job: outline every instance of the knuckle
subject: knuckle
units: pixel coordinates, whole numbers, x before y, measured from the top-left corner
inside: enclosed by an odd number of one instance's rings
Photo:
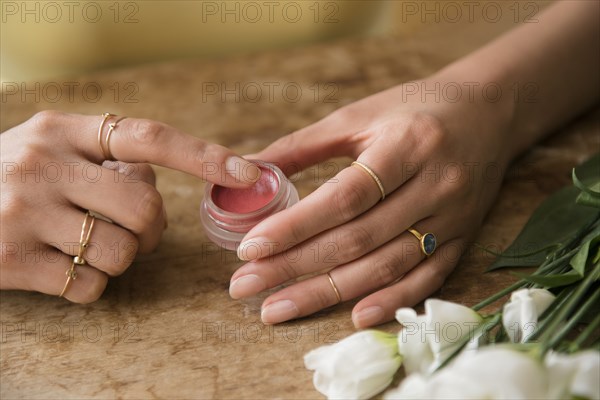
[[[17,174],[11,175],[15,177],[25,177],[31,171],[35,171],[37,172],[42,169],[42,163],[48,160],[49,156],[49,149],[40,143],[30,142],[22,147],[17,155],[18,165],[16,166],[19,170]]]
[[[135,168],[137,168],[137,172],[139,173],[141,179],[148,182],[149,183],[154,185],[156,181],[156,177],[155,173],[153,169],[149,164],[141,163],[139,164],[134,164]]]
[[[128,231],[122,230],[119,234],[119,238],[115,243],[116,248],[120,250],[114,253],[114,257],[110,257],[107,261],[106,271],[109,275],[114,276],[120,275],[127,270],[128,267],[132,264],[133,260],[139,249],[139,243],[136,237]]]
[[[40,133],[45,133],[55,127],[58,119],[62,117],[64,113],[58,111],[50,110],[45,110],[37,113],[32,117],[29,121],[33,128],[33,132]]]
[[[14,222],[18,221],[20,217],[27,215],[29,206],[30,206],[28,200],[18,195],[13,192],[9,192],[6,187],[2,191],[1,199],[2,205],[0,210],[1,220],[8,225],[9,221]]]
[[[133,125],[131,131],[133,140],[138,144],[145,146],[153,146],[158,142],[162,132],[163,132],[163,126],[158,122],[146,119],[141,119],[137,120],[134,120]]]
[[[191,162],[201,163],[205,162],[207,154],[207,144],[200,140],[193,140],[192,144],[190,145],[189,156]]]
[[[301,275],[297,269],[295,264],[291,262],[286,260],[286,261],[282,263],[279,269],[281,276],[285,282],[296,278]],[[285,260],[285,253],[283,257]]]
[[[143,230],[149,227],[162,215],[163,201],[159,192],[152,186],[148,184],[144,186],[145,189],[140,190],[141,194],[139,197],[138,203],[136,207],[136,220],[138,224],[137,229]]]
[[[389,284],[401,276],[400,271],[401,262],[399,258],[392,254],[387,254],[389,255],[382,256],[375,260],[372,266],[371,276],[374,281],[373,283],[377,286],[381,286]]]
[[[317,309],[322,309],[330,306],[333,304],[337,303],[337,298],[330,285],[327,281],[323,287],[318,287],[312,290],[310,294]]]
[[[448,132],[446,128],[439,118],[428,114],[418,113],[413,118],[411,125],[411,131],[418,132],[419,143],[425,153],[426,154],[430,154],[444,147]]]
[[[374,247],[374,240],[372,234],[368,230],[363,227],[357,226],[358,227],[344,228],[336,239],[336,242],[339,243],[339,247],[344,249],[343,255],[345,259],[344,261],[348,261],[356,259],[362,256]]]
[[[368,205],[369,193],[362,184],[351,182],[347,182],[341,190],[335,190],[332,201],[330,204],[330,210],[336,221],[342,222],[349,221],[359,214],[367,203]]]
[[[82,304],[86,304],[91,303],[96,301],[100,298],[106,287],[108,279],[108,277],[104,274],[99,271],[96,273],[91,274],[81,298],[75,301]]]

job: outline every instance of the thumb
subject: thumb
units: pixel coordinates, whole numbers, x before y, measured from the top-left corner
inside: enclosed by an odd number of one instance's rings
[[[353,132],[348,130],[343,122],[335,119],[330,116],[313,124],[280,138],[258,153],[243,156],[249,159],[257,159],[276,164],[288,176],[330,158],[352,154],[351,144],[346,140]]]

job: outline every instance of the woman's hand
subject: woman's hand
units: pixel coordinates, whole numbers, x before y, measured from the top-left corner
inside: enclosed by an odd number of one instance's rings
[[[353,322],[358,328],[374,325],[393,319],[396,308],[414,305],[439,288],[456,265],[468,242],[478,229],[500,186],[505,169],[513,155],[502,134],[507,130],[511,112],[511,102],[504,99],[485,100],[486,93],[474,90],[472,96],[466,96],[469,85],[440,76],[395,87],[345,107],[316,123],[281,139],[253,157],[279,164],[286,171],[301,169],[333,157],[348,156],[369,166],[381,180],[386,195],[384,201],[374,179],[358,166],[346,168],[294,206],[265,220],[248,233],[238,250],[239,258],[252,261],[237,270],[231,279],[230,293],[233,298],[247,297],[302,277],[306,278],[290,285],[269,296],[262,305],[262,320],[266,323],[276,323],[308,315],[339,302],[335,290],[324,272],[330,269],[330,275],[343,301],[366,295],[353,309]],[[431,257],[425,257],[415,236],[407,231],[411,226],[421,233],[432,232],[437,238],[437,249]],[[443,93],[431,93],[450,84],[461,86],[464,91],[461,101],[450,102]]]
[[[427,80],[398,86],[345,107],[313,125],[285,137],[255,156],[295,171],[335,156],[349,156],[369,166],[381,179],[386,196],[384,202],[374,179],[358,167],[347,168],[296,205],[264,221],[247,234],[238,251],[240,258],[253,261],[241,267],[231,278],[230,293],[233,298],[246,297],[301,277],[307,277],[267,297],[263,304],[262,318],[265,323],[275,323],[308,315],[338,302],[337,291],[343,301],[366,295],[353,309],[353,322],[359,328],[392,320],[396,308],[414,305],[437,289],[456,265],[460,255],[479,227],[497,192],[506,167],[513,158],[547,134],[597,102],[600,84],[600,67],[598,21],[599,2],[561,0],[536,17],[538,23],[522,25],[475,52],[455,62]],[[431,232],[437,236],[437,249],[429,259],[423,255],[414,236],[406,231],[412,226],[420,233]],[[330,270],[332,283],[323,271]]]
[[[119,162],[105,161],[97,137],[102,117],[64,114],[59,112],[45,111],[0,135],[2,164],[1,217],[1,252],[0,289],[26,289],[59,296],[63,290],[73,258],[78,253],[80,234],[87,209],[112,221],[96,218],[88,247],[83,255],[87,265],[76,265],[77,277],[64,292],[64,297],[74,302],[85,303],[97,300],[104,290],[109,276],[119,275],[129,267],[137,252],[150,252],[156,247],[166,225],[166,216],[161,196],[155,186],[155,177],[149,163],[177,169],[225,186],[244,187],[259,179],[260,170],[224,147],[206,143],[166,125],[154,121],[128,118],[119,122],[110,138],[110,151]],[[108,126],[117,117],[109,117],[104,127],[103,138],[107,135]]]

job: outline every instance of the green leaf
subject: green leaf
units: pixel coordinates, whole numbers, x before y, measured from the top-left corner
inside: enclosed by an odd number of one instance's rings
[[[537,266],[544,262],[547,256],[555,245],[565,242],[574,236],[582,226],[598,218],[600,214],[595,208],[576,203],[576,198],[586,192],[581,192],[576,186],[569,186],[560,190],[546,199],[534,212],[516,239],[486,271],[509,267],[524,267]],[[580,183],[590,186],[600,180],[600,152],[576,168],[574,172]]]
[[[575,187],[579,188],[583,192],[588,194],[593,197],[600,197],[600,191],[597,189],[600,188],[600,177],[590,185],[585,184],[578,179],[575,168],[573,168],[572,173],[572,179]]]
[[[582,277],[583,277],[585,271],[585,267],[587,262],[591,241],[585,241],[582,245],[577,253],[571,258],[570,263],[573,269]]]
[[[575,271],[565,273],[561,274],[545,275],[529,275],[517,273],[512,273],[522,279],[534,284],[536,284],[544,288],[549,289],[557,287],[566,286],[579,281],[584,278]]]
[[[508,267],[526,267],[540,265],[545,259],[551,249],[550,245],[558,244],[575,235],[582,226],[600,215],[596,209],[576,204],[575,200],[580,192],[577,188],[570,186],[562,189],[548,198],[536,209],[523,229],[514,241],[488,269],[488,271]]]
[[[585,192],[580,192],[580,193],[576,199],[576,203],[585,206],[600,208],[600,197],[595,197]]]

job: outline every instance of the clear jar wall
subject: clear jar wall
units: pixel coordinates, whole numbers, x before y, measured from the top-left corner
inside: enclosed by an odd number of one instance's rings
[[[267,168],[278,181],[277,191],[269,203],[258,209],[247,213],[238,213],[225,210],[215,203],[213,197],[213,191],[216,185],[210,183],[206,185],[205,192],[200,208],[200,217],[206,233],[209,239],[221,247],[230,250],[236,250],[247,232],[263,220],[276,213],[290,207],[299,201],[298,193],[295,187],[277,166],[265,162],[252,160],[262,169]]]

